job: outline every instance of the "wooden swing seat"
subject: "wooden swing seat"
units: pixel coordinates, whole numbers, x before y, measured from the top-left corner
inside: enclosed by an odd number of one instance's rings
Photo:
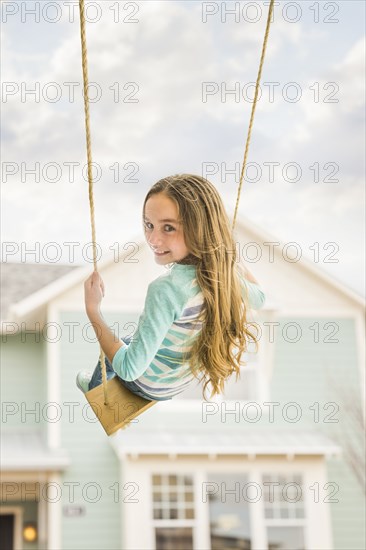
[[[130,422],[158,402],[156,401],[150,401],[133,393],[127,388],[123,384],[117,377],[115,377],[107,381],[108,403],[106,406],[103,384],[99,385],[85,393],[85,395],[92,409],[108,436],[116,432],[117,430],[125,428]]]

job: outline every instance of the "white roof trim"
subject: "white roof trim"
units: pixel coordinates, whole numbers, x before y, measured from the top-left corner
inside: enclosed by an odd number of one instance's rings
[[[306,257],[302,256],[299,262],[296,262],[301,265],[314,275],[325,282],[328,285],[333,287],[361,306],[365,307],[366,303],[365,298],[360,295],[318,267]],[[246,228],[246,225],[253,227],[253,232],[258,234],[258,235],[263,242],[274,242],[274,237],[243,216],[240,216],[240,219],[238,219],[236,225],[241,227],[244,232]],[[279,242],[279,248],[282,248],[286,244],[276,237],[276,242]],[[276,248],[274,252],[278,252]]]
[[[133,432],[123,434],[118,432],[109,437],[109,441],[116,454],[121,458],[127,454],[146,455],[205,455],[210,458],[219,455],[245,455],[249,458],[261,455],[274,455],[290,457],[297,455],[315,456],[320,455],[342,455],[342,448],[328,436],[324,434],[307,430],[296,431],[292,430],[274,430],[269,427],[261,433],[252,433],[248,430],[233,431],[229,434],[220,431],[204,430],[174,433],[169,428],[156,430],[153,437],[146,427],[136,426]]]
[[[59,278],[55,281],[38,290],[20,301],[10,306],[9,312],[12,317],[11,321],[20,319],[43,306],[70,288],[81,283],[90,275],[93,270],[93,264],[87,264],[72,271]],[[100,271],[115,261],[115,254],[112,252],[103,259],[98,262],[98,270]],[[124,257],[129,255],[130,251],[125,251],[120,255],[119,259],[123,261]]]
[[[36,455],[33,458],[32,456],[26,457],[27,456],[16,458],[2,459],[1,464],[1,468],[3,472],[8,471],[61,471],[66,469],[71,464],[70,459],[64,456],[47,456],[47,455],[40,457]]]
[[[27,430],[14,427],[6,427],[1,430],[1,438],[2,442],[1,451],[1,467],[2,471],[58,471],[63,470],[70,465],[70,459],[66,450],[61,448],[57,449],[50,449],[44,442],[44,435],[41,430],[31,428]]]
[[[121,458],[129,454],[145,456],[154,455],[205,455],[211,458],[219,455],[223,456],[228,455],[245,455],[249,457],[264,455],[290,456],[301,455],[311,456],[318,455],[328,456],[333,455],[340,455],[342,451],[339,446],[322,446],[309,448],[309,446],[291,446],[279,448],[268,446],[235,446],[219,447],[214,445],[210,447],[198,446],[180,446],[164,447],[160,445],[154,446],[146,446],[142,445],[136,446],[130,446],[126,445],[122,450],[116,449],[117,455]]]
[[[77,269],[61,277],[54,282],[35,292],[19,302],[12,305],[9,309],[9,313],[13,316],[15,321],[24,317],[47,303],[73,286],[81,283],[90,274],[93,269],[92,263]],[[311,261],[303,256],[298,263],[314,275],[325,282],[327,285],[331,286],[360,306],[365,307],[366,303],[365,299],[314,265]],[[281,240],[266,232],[246,217],[240,216],[237,222],[236,226],[241,228],[244,232],[248,230],[257,234],[259,239],[265,242],[273,242],[274,238],[282,247],[284,244]],[[115,254],[112,252],[97,264],[100,271],[115,261]],[[129,255],[130,251],[124,251],[119,255],[119,260],[123,260],[125,256]],[[143,247],[147,246],[146,241],[139,241],[139,246]],[[275,303],[270,306],[276,307]]]

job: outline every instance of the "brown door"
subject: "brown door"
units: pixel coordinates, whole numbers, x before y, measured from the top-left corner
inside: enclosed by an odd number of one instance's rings
[[[14,532],[15,518],[14,514],[0,514],[0,546],[1,550],[14,550]]]

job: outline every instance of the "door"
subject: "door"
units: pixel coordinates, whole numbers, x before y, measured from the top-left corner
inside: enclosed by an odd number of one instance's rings
[[[14,536],[15,518],[15,514],[0,514],[0,536],[1,550],[14,550]]]

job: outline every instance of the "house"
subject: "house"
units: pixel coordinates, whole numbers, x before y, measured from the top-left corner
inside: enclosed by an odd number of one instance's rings
[[[157,403],[125,429],[108,438],[75,383],[76,372],[95,368],[100,348],[84,311],[83,283],[92,270],[92,265],[2,264],[3,288],[1,360],[1,383],[2,401],[1,512],[2,550],[25,549],[73,550],[82,549],[170,550],[281,549],[364,549],[364,496],[359,472],[362,467],[362,434],[351,414],[364,411],[364,299],[309,261],[291,259],[286,245],[242,217],[236,229],[239,260],[243,259],[267,293],[263,309],[250,312],[250,319],[261,331],[258,354],[249,349],[241,379],[229,381],[225,394],[206,403],[197,384],[173,400]],[[138,239],[121,247],[121,255],[101,259],[98,266],[106,286],[102,314],[119,337],[132,336],[143,308],[148,284],[168,268],[156,265],[147,244]],[[249,248],[260,252],[255,263],[248,262]]]

